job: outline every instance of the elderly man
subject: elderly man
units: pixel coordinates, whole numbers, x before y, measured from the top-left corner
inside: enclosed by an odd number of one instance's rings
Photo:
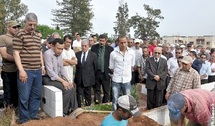
[[[19,106],[18,104],[19,112],[19,117],[20,123],[24,123],[30,120],[31,119],[38,119],[37,115],[39,108],[41,99],[42,79],[42,74],[45,74],[45,72],[42,53],[41,41],[40,37],[35,31],[38,21],[37,16],[33,13],[28,13],[25,17],[24,23],[25,23],[24,29],[19,31],[14,37],[13,40],[13,54],[18,70],[18,78],[17,80],[18,88]]]
[[[12,39],[14,35],[18,32],[20,25],[15,21],[11,20],[6,22],[6,27],[7,33],[3,35],[0,36],[0,52],[3,60],[2,63],[3,63],[1,75],[3,81],[4,99],[4,103],[5,107],[9,107],[7,106],[13,107],[17,107],[18,105],[18,100],[17,81],[17,68],[15,63],[14,60],[12,46]]]
[[[211,105],[215,103],[215,93],[202,89],[191,89],[189,90],[181,91],[181,92],[171,95],[168,101],[167,106],[168,104],[169,113],[171,121],[175,122],[179,122],[175,124],[179,126],[181,126],[183,123],[184,125],[184,117],[185,117],[190,120],[189,121],[187,125],[188,126],[209,126],[210,121],[212,113]]]
[[[160,47],[155,47],[154,52],[154,56],[147,59],[146,62],[146,72],[148,76],[146,81],[147,95],[147,109],[153,109],[153,108],[161,106],[163,101],[163,91],[166,87],[165,80],[166,82],[167,73],[168,71],[167,66],[167,62],[165,59],[161,58],[162,50],[162,48]]]
[[[170,81],[170,82],[166,90],[167,91],[165,96],[167,100],[171,94],[185,90],[190,89],[200,88],[201,84],[200,79],[200,77],[197,71],[191,67],[192,65],[192,58],[189,56],[184,56],[182,60],[181,59],[182,64],[182,68],[179,67],[176,71],[174,75]]]
[[[81,47],[82,51],[77,52],[76,55],[78,63],[77,63],[76,67],[75,82],[77,86],[77,95],[78,107],[81,107],[82,98],[84,97],[85,99],[85,104],[86,106],[90,106],[91,104],[91,89],[92,87],[95,83],[95,77],[96,75],[98,62],[97,55],[93,52],[89,50],[89,42],[87,39],[83,39],[81,43]]]

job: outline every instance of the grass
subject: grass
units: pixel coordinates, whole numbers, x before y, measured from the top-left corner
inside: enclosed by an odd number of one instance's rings
[[[99,105],[94,105],[86,107],[86,110],[94,110],[107,111],[112,111],[112,104],[97,104]]]
[[[14,110],[10,108],[5,108],[7,109],[3,109],[1,112],[0,118],[1,116],[0,121],[0,126],[8,126],[12,125],[13,116],[15,115],[15,111]]]

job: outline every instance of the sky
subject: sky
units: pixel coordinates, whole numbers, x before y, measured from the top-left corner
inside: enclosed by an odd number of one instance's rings
[[[129,11],[129,17],[134,16],[137,12],[141,16],[146,16],[146,12],[143,6],[145,3],[154,9],[161,9],[161,14],[164,18],[160,23],[158,29],[157,27],[157,32],[162,36],[170,36],[174,35],[185,36],[196,36],[211,35],[215,35],[215,9],[214,4],[215,6],[215,0],[157,0],[124,0],[122,1],[127,2]],[[109,35],[114,34],[113,26],[115,26],[114,21],[116,21],[116,15],[119,4],[119,0],[92,0],[91,1],[93,13],[94,11],[94,16],[92,20],[93,26],[92,33],[99,33],[97,34],[108,33]],[[44,24],[53,27],[54,22],[50,19],[54,18],[51,12],[54,9],[59,8],[56,3],[56,0],[21,0],[21,2],[27,5],[30,12],[34,12],[38,17],[39,24]],[[131,29],[131,36],[133,36],[133,29]]]

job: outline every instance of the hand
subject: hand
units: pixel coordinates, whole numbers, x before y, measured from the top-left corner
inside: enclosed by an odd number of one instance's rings
[[[139,76],[140,82],[143,82],[144,79],[142,75],[140,74]]]
[[[27,72],[26,74],[25,70],[21,70],[20,72],[19,70],[19,79],[20,79],[22,83],[26,83],[27,81],[27,77],[28,79]]]
[[[166,92],[165,97],[166,100],[168,100],[170,96],[170,93],[168,92]]]
[[[65,89],[68,90],[72,88],[73,87],[72,83],[66,82],[68,81],[63,81],[63,83],[61,84],[63,84]]]
[[[45,75],[46,72],[44,67],[42,67],[42,75]]]
[[[157,82],[158,81],[160,80],[160,77],[157,75],[155,75],[154,78]]]

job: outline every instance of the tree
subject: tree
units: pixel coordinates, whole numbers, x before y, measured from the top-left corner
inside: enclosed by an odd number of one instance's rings
[[[57,30],[46,25],[39,25],[41,24],[37,25],[37,30],[42,33],[42,38],[45,39],[46,39],[47,34],[48,35],[51,35],[52,33],[57,32],[62,36],[63,36],[63,34],[61,30]]]
[[[0,0],[0,34],[3,34],[5,31],[5,21],[10,20],[15,20],[20,21],[20,18],[25,15],[28,11],[28,6],[22,3],[21,4],[21,0]]]
[[[128,19],[129,15],[128,13],[129,11],[127,3],[124,4],[123,1],[120,1],[120,6],[118,7],[118,11],[116,15],[117,22],[116,20],[115,24],[116,22],[116,27],[114,27],[115,34],[120,35],[127,35],[130,29]]]
[[[159,26],[160,20],[164,19],[164,17],[159,14],[161,14],[161,10],[159,9],[154,9],[149,6],[144,4],[144,6],[143,4],[145,11],[146,9],[147,17],[142,17],[137,14],[136,15],[131,17],[131,19],[129,19],[130,26],[134,28],[135,29],[134,33],[135,31],[135,37],[139,37],[144,38],[144,37],[151,38],[156,38],[156,37],[160,38],[160,36],[158,32],[156,30]]]
[[[91,30],[92,26],[91,20],[93,17],[94,16],[91,8],[90,1],[92,0],[63,0],[62,2],[58,1],[57,0],[57,5],[62,7],[63,8],[51,10],[54,17],[56,18],[52,19],[52,20],[58,24],[60,28],[66,31],[64,32],[70,32],[74,35],[75,32],[77,32],[82,35],[84,35],[89,31]]]

